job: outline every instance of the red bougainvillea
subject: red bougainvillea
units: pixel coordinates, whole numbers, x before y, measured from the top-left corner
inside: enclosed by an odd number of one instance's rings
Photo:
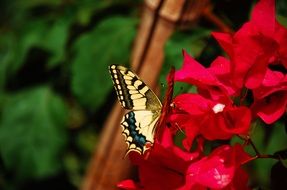
[[[203,66],[190,56],[183,50],[183,66],[175,72],[175,81],[187,83],[196,87],[198,93],[187,93],[176,96],[172,102],[172,110],[169,116],[169,125],[164,128],[163,136],[160,141],[155,138],[155,143],[147,158],[141,155],[132,153],[129,156],[133,164],[137,165],[139,172],[139,180],[125,180],[119,183],[118,187],[125,189],[166,190],[180,189],[185,190],[193,189],[198,190],[210,189],[241,190],[248,189],[248,175],[241,166],[245,163],[260,156],[252,157],[245,152],[243,148],[248,143],[252,122],[256,120],[261,120],[267,124],[275,123],[286,111],[287,101],[287,74],[274,68],[279,65],[287,70],[287,29],[280,25],[276,20],[274,0],[261,0],[254,6],[250,21],[246,22],[239,30],[232,34],[213,32],[213,36],[227,53],[228,57],[219,56],[207,68]],[[205,150],[205,141],[225,140],[226,142],[208,151]],[[245,143],[231,146],[228,141],[236,135],[245,140]],[[177,133],[185,134],[182,142],[183,148],[178,147],[173,140]],[[248,102],[244,101],[247,93],[253,98]],[[176,133],[171,129],[179,129]]]
[[[155,190],[164,189],[168,190],[179,189],[185,190],[186,189],[202,188],[203,189],[207,188],[218,189],[226,187],[230,188],[234,185],[233,180],[237,172],[244,173],[240,167],[242,163],[243,163],[251,158],[245,153],[240,145],[231,146],[227,145],[221,146],[214,150],[212,152],[209,156],[205,156],[200,148],[191,152],[184,151],[174,145],[171,132],[169,130],[165,130],[162,142],[154,145],[154,148],[147,159],[137,154],[130,153],[130,158],[133,163],[138,166],[140,180],[139,184],[131,180],[125,180],[118,184],[118,187],[137,190],[144,189]],[[239,176],[242,184],[247,190],[247,180],[243,177],[244,181],[241,180],[241,176]]]

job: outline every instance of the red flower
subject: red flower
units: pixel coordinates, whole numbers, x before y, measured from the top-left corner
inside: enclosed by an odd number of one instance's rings
[[[242,163],[249,159],[249,157],[242,149],[239,145],[232,147],[228,145],[221,146],[213,151],[210,156],[204,157],[203,156],[200,150],[198,150],[192,153],[186,152],[177,147],[173,143],[171,134],[167,128],[165,129],[163,136],[163,142],[155,144],[148,158],[144,159],[141,155],[135,153],[131,153],[130,156],[131,161],[138,166],[140,182],[135,182],[131,180],[125,180],[119,183],[118,186],[123,189],[138,190],[159,190],[163,189],[170,190],[178,189],[185,190],[196,189],[217,188],[222,188],[234,185],[233,180],[235,173],[240,167]],[[246,181],[241,181],[244,185]]]
[[[182,190],[187,189],[197,189],[194,187],[202,187],[200,188],[207,187],[213,189],[239,189],[241,186],[240,190],[248,189],[247,184],[247,179],[245,174],[242,178],[236,174],[236,172],[243,173],[245,172],[240,168],[242,164],[250,159],[250,156],[245,153],[240,145],[236,145],[232,147],[228,145],[224,145],[215,149],[209,156],[205,157],[198,161],[190,165],[187,171],[186,176],[186,184],[181,188]],[[241,184],[239,187],[233,185],[237,185],[238,182]],[[240,181],[236,181],[239,178]],[[236,175],[236,178],[233,176]]]
[[[213,33],[213,35],[230,57],[231,63],[232,80],[237,87],[240,88],[244,85],[247,87],[252,89],[258,87],[262,81],[266,72],[268,64],[272,64],[269,61],[272,56],[276,56],[280,52],[286,53],[286,47],[281,47],[286,45],[286,40],[282,40],[286,37],[286,32],[283,31],[283,27],[278,24],[275,19],[275,11],[274,0],[261,0],[253,9],[251,21],[244,24],[242,28],[233,35],[221,33]],[[285,57],[286,59],[286,55],[282,54]]]
[[[268,69],[264,79],[261,86],[256,89],[253,91],[254,95],[254,103],[253,103],[251,108],[253,112],[261,118],[265,123],[270,124],[274,122],[278,119],[286,112],[287,102],[287,78],[286,74],[285,77],[281,72],[273,71],[272,71]]]
[[[138,166],[139,173],[140,183],[136,183],[129,180],[126,180],[118,184],[118,187],[125,189],[134,189],[157,190],[165,189],[168,190],[173,190],[178,188],[184,184],[185,178],[185,172],[188,168],[189,164],[199,157],[199,152],[190,153],[182,150],[174,145],[172,140],[172,136],[168,128],[166,128],[163,134],[161,143],[156,142],[151,152],[147,159],[145,159],[140,155],[135,153],[131,153],[130,156],[132,163]]]
[[[221,139],[227,139],[231,138],[234,134],[246,134],[249,130],[251,119],[251,114],[250,110],[246,107],[242,106],[238,107],[233,106],[230,100],[226,100],[217,101],[209,100],[197,94],[181,94],[174,99],[174,104],[176,108],[175,114],[171,116],[171,120],[173,124],[177,125],[185,131],[187,137],[184,142],[185,148],[189,150],[195,136],[201,134],[205,138],[210,140]]]
[[[286,72],[283,71],[287,69],[287,30],[276,21],[275,12],[275,0],[262,0],[257,3],[252,12],[251,20],[243,25],[243,27],[233,35],[220,33],[213,33],[213,35],[230,57],[231,71],[230,78],[235,87],[239,89],[244,86],[253,91],[254,98],[253,109],[252,109],[255,113],[257,115],[267,123],[272,123],[278,119],[286,110],[286,86],[285,82],[278,83],[278,76],[281,75],[281,77],[286,78]],[[282,67],[281,71],[271,70],[275,67],[281,67]]]
[[[198,92],[206,97],[210,97],[215,100],[227,95],[232,95],[235,93],[234,90],[226,81],[228,81],[228,74],[230,71],[229,65],[229,61],[222,57],[215,60],[210,68],[206,68],[204,67],[190,56],[184,51],[183,52],[184,59],[182,68],[175,73],[175,81],[185,82],[197,86]]]

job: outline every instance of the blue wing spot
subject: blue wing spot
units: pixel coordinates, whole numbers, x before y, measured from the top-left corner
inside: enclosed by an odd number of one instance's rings
[[[137,132],[135,131],[131,131],[130,136],[131,134],[132,139],[133,138],[137,135]]]
[[[139,142],[138,140],[139,144],[141,144],[143,147],[146,143],[146,141],[145,137],[141,136],[139,138]]]
[[[131,124],[135,124],[136,120],[135,119],[135,114],[133,112],[129,112],[128,116],[127,120],[128,118],[128,123]]]
[[[134,112],[129,112],[129,116],[132,117],[136,116],[135,115]]]
[[[144,135],[139,133],[139,132],[136,128],[136,124],[135,126],[136,121],[134,111],[133,113],[132,111],[127,114],[126,121],[128,125],[127,127],[130,133],[130,135],[132,138],[133,139],[131,143],[137,144],[135,145],[142,148],[145,146],[145,145],[147,141],[145,136]],[[139,127],[140,129],[140,126]]]
[[[129,124],[129,128],[131,132],[135,131],[136,127],[134,124]]]

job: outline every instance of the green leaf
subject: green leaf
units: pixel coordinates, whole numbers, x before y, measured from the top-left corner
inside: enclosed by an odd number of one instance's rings
[[[5,60],[5,64],[10,68],[6,69],[8,70],[8,75],[9,75],[13,74],[19,70],[25,61],[28,52],[29,52],[30,48],[34,46],[41,41],[43,35],[48,29],[48,27],[46,23],[42,20],[32,20],[24,26],[19,33],[19,37],[16,33],[10,35],[12,35],[12,36],[8,46],[10,53],[10,58]]]
[[[53,67],[55,66],[65,59],[65,46],[67,41],[68,35],[68,30],[71,23],[71,19],[61,18],[51,23],[47,19],[42,19],[30,20],[21,30],[18,34],[11,34],[12,36],[10,39],[9,43],[6,44],[6,47],[9,48],[9,53],[6,53],[6,57],[3,63],[6,67],[7,75],[12,75],[18,71],[22,67],[26,60],[28,52],[30,51],[32,47],[36,47],[41,48],[49,52],[51,55],[48,60],[48,67]],[[4,40],[0,38],[0,42]]]
[[[17,0],[16,3],[17,7],[22,7],[23,9],[27,9],[32,8],[38,6],[59,6],[62,2],[62,0]]]
[[[87,25],[90,21],[91,18],[94,13],[100,10],[102,10],[110,6],[113,3],[110,1],[101,1],[95,2],[97,1],[93,1],[87,0],[89,1],[80,1],[76,2],[78,3],[79,11],[78,9],[77,13],[76,17],[79,23],[83,25]]]
[[[280,150],[286,149],[287,147],[287,140],[286,136],[285,129],[282,122],[276,122],[274,126],[272,126],[272,131],[268,145],[267,147],[266,145],[266,149],[265,153],[272,154]]]
[[[131,49],[131,45],[136,32],[135,26],[136,22],[133,18],[119,17],[113,17],[103,21],[90,32],[80,37],[75,43],[73,48],[76,54],[75,58],[72,63],[72,90],[82,104],[94,110],[98,108],[106,99],[107,95],[111,91],[112,84],[108,70],[108,66],[112,64],[126,64],[129,60]]]
[[[81,185],[82,179],[82,173],[83,167],[81,167],[81,164],[83,164],[75,154],[69,153],[65,155],[64,161],[64,165],[67,175],[68,173],[69,180],[71,183],[77,187],[79,187]]]
[[[276,14],[277,19],[279,22],[281,24],[286,27],[287,27],[287,4],[286,0],[277,0],[276,3],[276,8],[277,16]]]
[[[205,42],[206,38],[210,36],[210,31],[206,29],[196,29],[195,31],[183,33],[184,32],[176,32],[167,42],[165,48],[165,58],[163,67],[161,72],[160,79],[161,84],[166,84],[166,77],[171,67],[172,66],[173,66],[178,69],[180,68],[183,62],[182,50],[186,50],[189,54],[195,57],[199,56],[201,52],[205,46]],[[190,90],[194,92],[195,90],[194,88],[190,89],[191,85],[183,83],[176,83],[174,89],[174,93],[175,95]],[[161,89],[161,93],[163,96],[165,88],[167,87],[165,87]]]
[[[68,32],[71,23],[71,19],[61,18],[53,23],[49,30],[46,31],[46,35],[43,36],[45,37],[41,40],[40,45],[50,52],[53,55],[49,58],[48,63],[48,67],[53,67],[57,65],[65,59],[65,46],[68,38],[69,30]]]
[[[9,97],[3,106],[2,117],[0,124],[0,152],[6,168],[12,172],[19,179],[47,177],[56,173],[61,169],[61,152],[66,144],[66,132],[65,127],[67,120],[67,109],[63,101],[48,88],[45,87],[28,90]]]
[[[276,160],[270,159],[258,159],[253,162],[253,169],[254,173],[252,173],[253,175],[252,174],[253,181],[256,181],[261,187],[265,187],[262,189],[270,189],[270,185],[271,181],[270,178],[272,167],[276,162]]]
[[[80,150],[81,150],[89,155],[91,155],[95,149],[95,142],[96,144],[98,140],[98,136],[97,134],[94,130],[88,129],[78,134],[76,141],[76,143]]]
[[[277,19],[279,22],[281,24],[286,27],[287,27],[287,17],[286,17],[279,15],[278,14]]]
[[[10,33],[6,33],[5,35],[1,35],[0,33],[0,95],[4,88],[4,86],[9,75],[9,65],[14,58],[13,53],[11,50],[13,47],[14,36]]]
[[[287,15],[287,11],[286,13],[287,9],[287,2],[284,0],[276,0],[276,10],[277,14],[281,15],[286,17]]]

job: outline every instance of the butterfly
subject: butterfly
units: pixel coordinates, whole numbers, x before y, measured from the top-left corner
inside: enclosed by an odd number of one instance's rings
[[[167,115],[170,111],[171,107],[169,105],[172,99],[173,87],[174,69],[172,69],[168,78],[169,87],[166,93],[165,100],[163,106],[159,99],[155,94],[137,75],[127,68],[122,66],[116,65],[111,65],[109,69],[119,101],[122,107],[130,111],[124,115],[122,121],[121,120],[122,133],[128,146],[127,154],[132,151],[138,152],[139,154],[143,154],[153,146],[156,135],[160,138],[162,131],[162,129],[165,124]]]

